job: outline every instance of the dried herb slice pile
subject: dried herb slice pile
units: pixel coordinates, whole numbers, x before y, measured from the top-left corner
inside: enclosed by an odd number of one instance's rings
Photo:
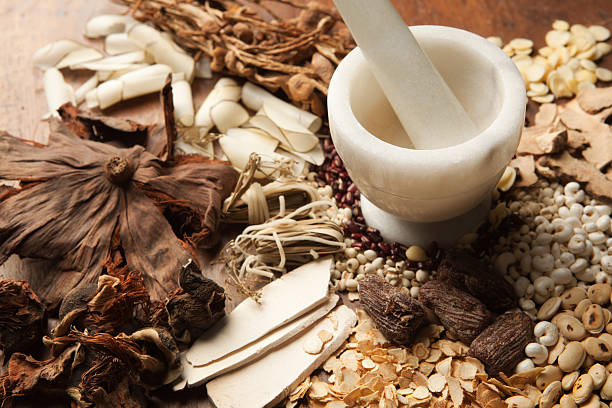
[[[0,196],[0,265],[13,253],[25,258],[47,259],[53,262],[52,271],[41,271],[43,282],[36,290],[44,303],[54,305],[73,288],[95,283],[108,259],[115,238],[129,267],[142,273],[146,288],[153,301],[161,300],[178,285],[178,269],[191,258],[190,249],[210,247],[216,243],[222,203],[233,189],[237,175],[230,165],[187,156],[169,164],[137,145],[127,149],[78,138],[63,122],[51,121],[51,132],[48,146],[37,145],[0,133],[0,179],[20,180],[20,188],[6,188]]]
[[[292,102],[319,115],[324,114],[327,89],[333,71],[340,61],[355,45],[349,32],[334,8],[312,2],[302,4],[289,0],[278,0],[282,7],[292,7],[298,16],[292,19],[283,19],[275,15],[271,7],[266,7],[265,2],[256,0],[248,3],[229,0],[206,2],[192,0],[177,2],[165,0],[115,0],[132,8],[132,15],[140,21],[152,23],[162,30],[172,34],[175,41],[182,47],[202,53],[211,58],[211,70],[218,72],[225,72],[245,78],[272,91],[282,90]]]

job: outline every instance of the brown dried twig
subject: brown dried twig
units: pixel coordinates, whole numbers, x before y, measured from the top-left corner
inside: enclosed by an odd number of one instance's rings
[[[159,28],[172,34],[176,42],[197,54],[204,54],[211,58],[212,71],[227,73],[245,78],[261,85],[274,92],[282,90],[292,102],[319,115],[325,114],[324,102],[330,77],[329,72],[355,46],[350,35],[335,9],[312,3],[299,2],[294,0],[279,0],[285,6],[290,6],[297,11],[297,17],[278,21],[278,17],[269,6],[261,4],[259,0],[254,0],[248,5],[246,1],[224,0],[202,3],[195,0],[177,2],[170,0],[114,0],[131,8],[133,16],[140,21],[152,23]],[[266,21],[263,14],[271,15],[276,20]],[[256,13],[257,7],[262,13]]]

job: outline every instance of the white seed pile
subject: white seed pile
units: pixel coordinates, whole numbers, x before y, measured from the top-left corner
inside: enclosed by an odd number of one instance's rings
[[[570,27],[569,22],[558,20],[551,25],[553,29],[546,34],[545,40],[547,45],[539,49],[536,56],[531,56],[533,51],[533,41],[523,38],[517,38],[504,45],[499,37],[488,37],[490,41],[502,48],[505,53],[512,58],[523,78],[527,89],[527,95],[534,101],[540,103],[550,103],[556,98],[574,96],[579,90],[595,87],[596,80],[605,81],[612,81],[612,71],[599,66],[594,62],[612,51],[612,45],[606,42],[610,37],[610,31],[605,27],[598,25],[585,26],[580,24],[575,24]]]
[[[508,202],[506,211],[518,213],[525,222],[521,229],[507,237],[501,237],[494,247],[495,256],[493,262],[497,271],[505,275],[513,285],[520,299],[519,304],[523,311],[535,319],[537,314],[536,305],[541,305],[554,296],[559,296],[568,289],[578,286],[584,288],[593,283],[612,283],[612,241],[610,217],[611,207],[588,197],[577,182],[571,182],[563,186],[557,183],[549,184],[543,180],[538,188],[532,189],[530,193],[526,191],[518,191],[516,199]]]

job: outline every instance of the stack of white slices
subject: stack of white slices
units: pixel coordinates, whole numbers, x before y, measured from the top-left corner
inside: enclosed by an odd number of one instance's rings
[[[328,290],[332,258],[326,257],[304,265],[265,286],[258,301],[248,298],[240,304],[227,316],[212,327],[182,355],[183,380],[175,386],[175,390],[197,386],[209,381],[206,386],[208,394],[217,407],[273,407],[336,351],[348,336],[356,321],[356,314],[344,305],[336,307],[339,297]]]

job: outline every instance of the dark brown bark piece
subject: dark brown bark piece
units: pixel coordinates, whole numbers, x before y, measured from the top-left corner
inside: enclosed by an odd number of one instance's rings
[[[516,294],[511,284],[507,281],[493,269],[473,255],[463,251],[449,251],[439,264],[438,269],[438,279],[448,282],[454,286],[472,295],[482,302],[492,311],[499,313],[504,312],[516,306],[517,300]]]
[[[420,289],[418,298],[420,302],[428,308],[432,309],[442,324],[447,330],[451,334],[459,340],[469,345],[491,322],[493,317],[484,304],[474,297],[467,293],[455,287],[449,283],[437,280],[432,280],[423,285]]]
[[[110,117],[80,110],[70,103],[67,103],[58,108],[58,112],[62,120],[73,133],[80,138],[90,140],[102,142],[117,142],[120,147],[131,147],[135,145],[146,145],[152,126],[146,126],[128,119]]]
[[[8,359],[12,353],[19,351],[23,352],[30,351],[32,347],[41,343],[43,327],[46,323],[45,318],[45,309],[38,297],[32,290],[28,282],[21,280],[5,279],[0,281],[0,348],[4,355],[4,359]]]
[[[365,310],[374,321],[376,326],[387,339],[398,344],[405,344],[411,342],[417,331],[425,323],[425,313],[421,305],[408,294],[391,285],[376,275],[367,275],[359,284],[360,301]]]
[[[202,276],[201,272],[196,263],[190,259],[187,264],[182,267],[179,279],[181,289],[169,295],[165,305],[168,315],[168,322],[176,339],[186,343],[190,343],[199,337],[202,333],[225,315],[225,296],[224,289],[212,280]]]
[[[484,363],[487,373],[492,376],[499,376],[500,372],[510,375],[517,363],[524,358],[524,349],[527,344],[533,341],[534,337],[533,332],[534,324],[530,318],[524,312],[511,312],[501,315],[473,341],[467,354],[478,359]]]
[[[0,178],[28,182],[30,186],[0,200],[0,265],[13,253],[23,258],[45,259],[52,262],[54,279],[44,282],[54,288],[53,299],[62,299],[72,288],[95,283],[110,252],[112,238],[116,234],[130,269],[142,273],[145,285],[153,301],[161,301],[178,286],[177,270],[191,257],[190,248],[214,246],[218,240],[221,209],[223,201],[233,189],[238,175],[228,164],[203,160],[188,160],[166,163],[138,146],[125,149],[78,138],[60,121],[52,121],[48,146],[34,145],[0,132]],[[105,171],[106,163],[115,156],[123,158],[133,170],[131,177],[117,185],[109,180]],[[66,273],[70,280],[61,278]]]

